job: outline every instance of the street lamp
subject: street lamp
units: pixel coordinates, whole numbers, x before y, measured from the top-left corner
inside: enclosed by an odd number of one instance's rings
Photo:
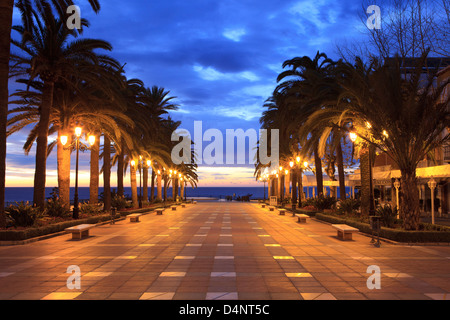
[[[432,224],[435,224],[435,219],[434,215],[435,211],[434,202],[435,195],[434,195],[437,184],[433,177],[432,179],[428,181],[428,185],[431,190],[431,206],[432,220]]]
[[[399,189],[401,185],[398,179],[396,179],[394,183],[394,186],[396,190],[396,199],[397,215],[397,219],[399,219]]]
[[[143,158],[140,154],[139,159],[139,165],[138,165],[140,181],[139,202],[138,200],[139,208],[141,208],[143,207],[142,196],[142,174]]]
[[[89,147],[81,142],[80,138],[82,134],[82,127],[75,127],[75,134],[76,138],[74,142],[67,146],[68,140],[68,136],[64,135],[60,136],[60,141],[64,148],[67,150],[75,148],[76,152],[76,162],[75,185],[74,205],[73,212],[73,219],[79,219],[79,210],[78,187],[78,182],[79,160],[79,150],[84,151],[89,149],[95,144],[96,138],[95,136],[91,135],[88,138]]]

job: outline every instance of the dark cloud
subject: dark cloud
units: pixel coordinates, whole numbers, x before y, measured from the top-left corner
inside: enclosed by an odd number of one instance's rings
[[[259,116],[263,110],[262,106],[276,85],[276,78],[284,61],[296,56],[313,55],[318,51],[326,52],[330,57],[335,58],[335,42],[344,37],[359,36],[355,28],[359,21],[359,10],[363,10],[359,2],[351,0],[339,1],[313,0],[293,1],[257,0],[230,0],[222,1],[200,0],[172,0],[168,1],[142,0],[101,0],[102,8],[99,14],[94,14],[85,0],[80,0],[82,15],[90,21],[91,27],[85,30],[84,36],[108,41],[115,47],[110,54],[124,64],[128,78],[141,78],[148,87],[158,85],[170,91],[180,105],[180,111],[171,113],[172,117],[183,122],[182,127],[192,130],[194,121],[203,121],[205,128],[217,128],[221,130],[259,128]],[[35,162],[33,157],[26,157],[27,161]],[[14,22],[20,22],[16,13]]]

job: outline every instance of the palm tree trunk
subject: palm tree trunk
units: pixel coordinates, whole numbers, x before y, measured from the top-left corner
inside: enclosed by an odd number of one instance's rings
[[[316,146],[314,153],[315,166],[316,172],[317,192],[318,197],[323,196],[323,176],[322,163],[321,159],[318,154],[318,146]]]
[[[345,174],[344,167],[343,159],[343,155],[341,141],[339,141],[338,145],[337,143],[336,156],[337,166],[338,170],[339,182],[340,196],[340,200],[345,200],[346,198]]]
[[[370,158],[369,153],[370,155],[369,147],[362,147],[360,153],[360,164],[361,186],[361,214],[364,216],[368,216],[370,211],[371,193],[371,173]]]
[[[150,197],[150,201],[153,202],[154,198],[155,181],[155,172],[152,168],[151,179],[151,186]]]
[[[291,190],[292,196],[292,204],[297,204],[298,200],[297,195],[297,185],[298,181],[297,176],[297,171],[298,170],[294,169],[292,171],[292,192]],[[301,207],[301,204],[300,205]]]
[[[185,182],[183,181],[181,181],[180,186],[180,195],[181,201],[184,201],[184,192]]]
[[[401,170],[401,183],[400,204],[401,202],[400,211],[400,218],[403,218],[403,228],[406,230],[418,230],[419,225],[420,221],[420,210],[419,193],[417,185],[416,168],[410,168]]]
[[[104,164],[103,165],[103,171],[104,191],[103,195],[104,207],[104,211],[111,211],[111,184],[110,180],[111,176],[111,141],[109,137],[105,133],[104,137],[104,141],[103,160]]]
[[[136,168],[136,167],[137,166],[130,165],[130,181],[131,185],[132,201],[132,207],[134,208],[138,208],[139,206],[137,190]]]
[[[157,200],[162,201],[162,176],[163,175],[159,174],[157,176]]]
[[[176,197],[176,192],[175,183],[176,181],[174,177],[172,180],[172,200],[175,201]]]
[[[50,81],[44,81],[44,84],[42,98],[39,115],[40,116],[37,131],[36,155],[34,185],[34,193],[33,200],[35,205],[40,208],[44,208],[45,204],[46,169],[47,149],[50,114],[53,104],[54,82]]]
[[[3,30],[0,34],[0,228],[5,227],[6,225],[6,216],[4,211],[5,205],[5,189],[6,183],[5,179],[6,175],[6,157],[7,149],[6,144],[7,140],[6,136],[7,124],[8,100],[9,96],[8,91],[9,69],[11,27],[12,23],[14,0],[3,0],[0,4],[0,30]]]
[[[298,183],[298,206],[301,207],[302,207],[303,195],[304,190],[303,185],[303,169],[300,169],[298,175],[297,174]]]
[[[65,132],[60,132],[58,136],[57,149],[57,164],[58,180],[59,196],[60,200],[64,206],[68,209],[70,209],[70,177],[71,155],[71,149],[65,149],[60,140],[61,135],[66,135],[68,138],[67,145],[70,145],[72,142],[72,135]]]
[[[140,200],[142,201],[145,206],[146,204],[147,206],[149,197],[148,196],[148,168],[145,164],[143,167],[143,190],[142,197],[144,197]]]
[[[166,177],[164,180],[164,195],[163,200],[166,201],[167,199],[167,191],[169,183],[169,181]]]
[[[117,194],[120,198],[124,196],[124,156],[125,158],[124,148],[125,142],[123,138],[121,140],[121,150],[119,154],[118,153],[117,168]]]
[[[175,190],[175,196],[173,200],[176,201],[177,201],[177,200],[179,193],[179,181],[177,177],[174,182],[174,186],[173,186]]]
[[[100,172],[99,163],[100,143],[99,138],[96,138],[95,144],[91,147],[90,162],[90,204],[94,205],[98,205],[99,185],[99,170]]]
[[[124,195],[124,155],[122,150],[120,154],[118,154],[117,167],[117,194],[119,197],[123,197]]]

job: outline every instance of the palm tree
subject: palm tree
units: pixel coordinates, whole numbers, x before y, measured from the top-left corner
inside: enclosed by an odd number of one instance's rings
[[[0,30],[3,30],[0,34],[0,228],[6,226],[6,218],[4,213],[5,201],[5,184],[6,162],[6,138],[7,124],[8,102],[9,95],[8,90],[9,72],[10,50],[12,23],[14,0],[4,0],[0,2]],[[58,8],[60,13],[65,14],[67,6],[72,5],[74,1],[68,0],[53,0],[52,3]],[[98,0],[88,0],[94,10],[98,12],[100,8]],[[32,0],[23,0],[19,2],[30,5],[35,2]]]
[[[74,126],[83,126],[86,132],[90,132],[100,138],[101,128],[115,134],[120,131],[118,121],[122,123],[133,123],[122,111],[110,107],[108,100],[114,96],[114,91],[103,84],[108,82],[107,69],[114,66],[109,66],[104,72],[100,73],[97,81],[86,82],[75,79],[71,80],[74,85],[68,86],[63,83],[55,83],[54,106],[50,115],[50,127],[49,132],[58,131],[58,137],[65,135],[71,143]],[[21,99],[11,102],[22,106],[11,110],[9,114],[17,114],[8,121],[8,135],[12,134],[31,124],[39,123],[39,108],[42,98],[42,83],[35,81],[29,85],[36,91],[22,90],[15,93]],[[59,138],[56,142],[58,155],[58,177],[59,195],[62,203],[69,207],[70,203],[70,157],[71,151],[63,146]],[[91,170],[90,193],[90,202],[96,205],[98,198],[98,177],[99,139],[96,139],[96,143],[91,150]],[[37,137],[37,125],[31,131],[24,146],[25,152],[28,153]],[[53,148],[54,142],[48,145]],[[50,147],[47,154],[50,154]]]
[[[319,90],[324,78],[327,77],[331,68],[336,64],[323,53],[317,52],[316,56],[312,59],[307,56],[294,58],[283,63],[283,68],[290,66],[290,70],[283,71],[278,77],[278,82],[284,81],[277,87],[276,91],[283,92],[288,98],[292,119],[291,123],[299,130],[302,124],[313,112],[322,107],[322,102],[317,94]],[[313,152],[318,193],[319,195],[323,194],[323,181],[322,160],[319,155],[317,144],[313,146]],[[307,157],[312,153],[306,153]]]
[[[66,29],[64,21],[55,17],[49,4],[45,2],[34,10],[22,5],[18,6],[22,14],[23,20],[23,26],[12,27],[23,37],[21,42],[14,40],[10,41],[26,55],[12,55],[13,67],[13,75],[21,75],[28,74],[31,81],[39,77],[43,83],[43,92],[37,131],[36,163],[34,189],[34,204],[42,208],[45,203],[45,192],[47,145],[51,111],[53,107],[53,100],[55,83],[65,81],[68,85],[70,76],[88,80],[90,75],[88,71],[93,69],[80,67],[87,64],[92,65],[99,64],[98,55],[94,54],[94,50],[98,49],[111,50],[110,44],[101,40],[81,39],[68,43],[71,37],[77,37],[77,32]],[[30,21],[26,19],[28,15],[32,17],[34,24],[30,25]]]
[[[405,72],[401,67],[401,60],[397,57],[393,63],[382,64],[375,60],[368,67],[361,64],[354,66],[347,63],[343,68],[343,77],[339,80],[344,90],[343,96],[348,103],[342,104],[342,112],[353,116],[354,122],[354,129],[363,142],[388,154],[400,169],[401,175],[401,198],[400,215],[403,219],[403,228],[407,230],[416,230],[419,226],[420,214],[419,195],[417,185],[416,169],[420,161],[430,152],[450,140],[450,134],[442,134],[449,125],[450,117],[449,109],[450,101],[450,96],[443,94],[450,80],[435,85],[435,78],[437,70],[433,70],[427,67],[427,53],[418,60],[413,70],[405,78]],[[423,74],[426,69],[427,75]]]

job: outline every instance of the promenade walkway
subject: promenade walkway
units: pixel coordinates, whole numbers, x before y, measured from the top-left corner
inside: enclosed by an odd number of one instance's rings
[[[139,223],[132,223],[127,220],[120,221],[113,225],[107,224],[91,229],[91,237],[75,242],[69,234],[19,246],[0,247],[0,300],[80,299],[85,300],[123,299],[130,300],[146,299],[179,300],[269,300],[400,299],[406,300],[417,299],[450,299],[450,246],[407,246],[382,243],[381,248],[374,248],[367,236],[355,234],[352,241],[342,241],[336,238],[336,232],[330,225],[311,219],[305,224],[300,224],[289,214],[282,216],[250,203],[200,203],[175,210],[166,210],[162,216],[152,213],[142,216]],[[367,267],[377,265],[381,271],[381,289],[369,289]],[[81,272],[80,289],[68,289],[68,266],[78,266]]]

